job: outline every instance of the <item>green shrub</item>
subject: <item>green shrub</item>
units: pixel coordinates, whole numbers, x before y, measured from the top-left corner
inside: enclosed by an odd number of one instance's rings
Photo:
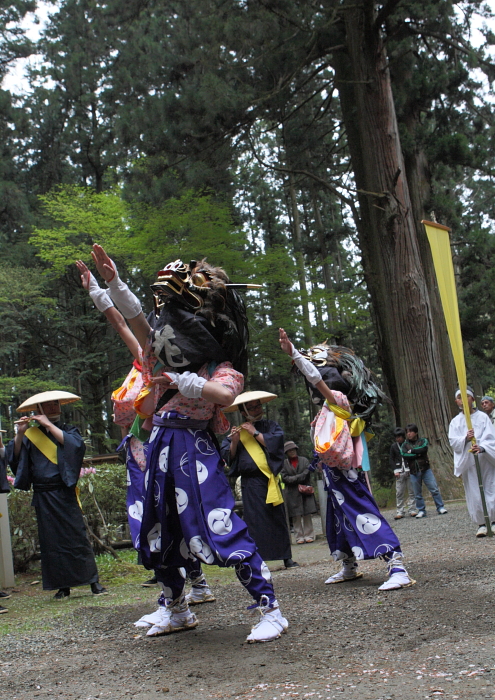
[[[115,464],[103,463],[96,468],[86,468],[78,483],[80,501],[84,513],[92,530],[107,544],[121,538],[123,527],[127,521],[126,508],[126,466],[120,463]],[[12,489],[8,497],[9,516],[11,531],[14,566],[15,572],[23,572],[27,570],[31,561],[39,550],[38,534],[35,510],[31,505],[32,491],[26,492]]]

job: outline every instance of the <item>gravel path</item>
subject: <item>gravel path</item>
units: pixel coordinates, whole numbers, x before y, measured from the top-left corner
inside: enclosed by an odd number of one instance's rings
[[[386,513],[401,540],[409,569],[418,584],[407,590],[379,593],[377,589],[384,579],[385,565],[378,561],[362,563],[363,578],[346,584],[325,587],[323,580],[340,567],[328,560],[328,548],[320,536],[314,544],[293,547],[301,568],[280,571],[274,562],[274,581],[283,612],[291,624],[288,633],[270,644],[248,645],[244,643],[252,619],[243,610],[250,600],[237,582],[216,587],[217,602],[195,607],[201,623],[196,630],[149,640],[130,623],[154,607],[152,591],[149,604],[117,605],[81,607],[71,615],[29,635],[9,634],[0,639],[1,700],[31,700],[35,698],[78,700],[134,698],[138,700],[216,698],[237,698],[241,700],[278,700],[311,698],[329,700],[412,700],[439,697],[457,699],[495,698],[493,602],[494,589],[493,562],[495,538],[475,539],[476,527],[469,521],[464,503],[450,503],[446,516],[437,516],[431,507],[428,518],[393,521],[393,512]]]

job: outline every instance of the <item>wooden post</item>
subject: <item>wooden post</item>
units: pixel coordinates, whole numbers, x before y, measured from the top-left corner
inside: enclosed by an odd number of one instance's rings
[[[8,503],[6,494],[0,494],[0,586],[8,588],[15,586],[12,551],[8,511]]]

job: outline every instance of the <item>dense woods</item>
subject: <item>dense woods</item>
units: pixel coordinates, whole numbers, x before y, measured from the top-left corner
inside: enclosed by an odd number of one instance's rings
[[[0,69],[3,78],[14,60],[36,54],[22,95],[1,91],[0,214],[0,395],[2,423],[13,421],[13,408],[28,394],[50,387],[72,388],[84,398],[74,417],[97,453],[115,449],[119,435],[111,421],[110,393],[126,375],[132,361],[127,350],[81,288],[74,259],[88,260],[92,242],[104,244],[148,311],[153,307],[149,286],[157,270],[171,260],[204,257],[225,267],[233,281],[263,283],[262,291],[246,293],[250,322],[249,387],[274,391],[281,397],[268,410],[283,424],[288,437],[309,448],[308,425],[311,409],[303,386],[289,371],[288,361],[277,349],[277,328],[282,325],[301,348],[326,339],[352,347],[374,371],[393,402],[379,411],[374,459],[388,446],[389,427],[415,421],[432,442],[431,457],[448,490],[452,461],[445,429],[454,412],[455,376],[425,235],[420,220],[433,217],[451,227],[469,379],[479,395],[495,385],[494,279],[495,275],[492,82],[495,77],[490,9],[483,2],[334,0],[108,0],[58,0],[36,43],[24,38],[22,19],[35,9],[35,2],[16,0],[0,12]]]

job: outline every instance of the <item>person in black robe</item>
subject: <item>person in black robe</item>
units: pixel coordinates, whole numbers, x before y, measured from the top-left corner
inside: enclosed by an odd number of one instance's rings
[[[31,410],[37,403],[39,414],[29,417],[24,417],[19,421],[16,437],[6,445],[7,460],[15,476],[14,487],[23,490],[33,489],[32,504],[36,510],[41,556],[43,590],[57,590],[56,599],[69,597],[71,587],[90,584],[93,595],[107,592],[98,581],[98,573],[94,555],[86,530],[76,493],[76,487],[83,461],[85,444],[77,428],[60,421],[60,406],[59,395],[68,393],[55,391],[36,395],[20,406],[18,410]],[[29,422],[34,419],[38,422],[39,428],[29,429]],[[37,397],[45,400],[37,402]]]
[[[299,565],[292,560],[290,537],[284,501],[277,505],[267,502],[267,495],[269,484],[269,477],[264,474],[248,452],[241,439],[241,430],[247,431],[263,449],[269,469],[276,478],[280,472],[285,459],[283,430],[275,421],[264,419],[262,401],[256,396],[267,392],[246,392],[238,397],[232,407],[238,408],[246,421],[236,429],[222,443],[221,453],[223,458],[230,467],[229,476],[237,477],[241,475],[241,482],[243,506],[243,517],[248,527],[248,531],[255,542],[262,558],[269,561],[282,559],[287,569]],[[267,394],[271,399],[276,396]]]

